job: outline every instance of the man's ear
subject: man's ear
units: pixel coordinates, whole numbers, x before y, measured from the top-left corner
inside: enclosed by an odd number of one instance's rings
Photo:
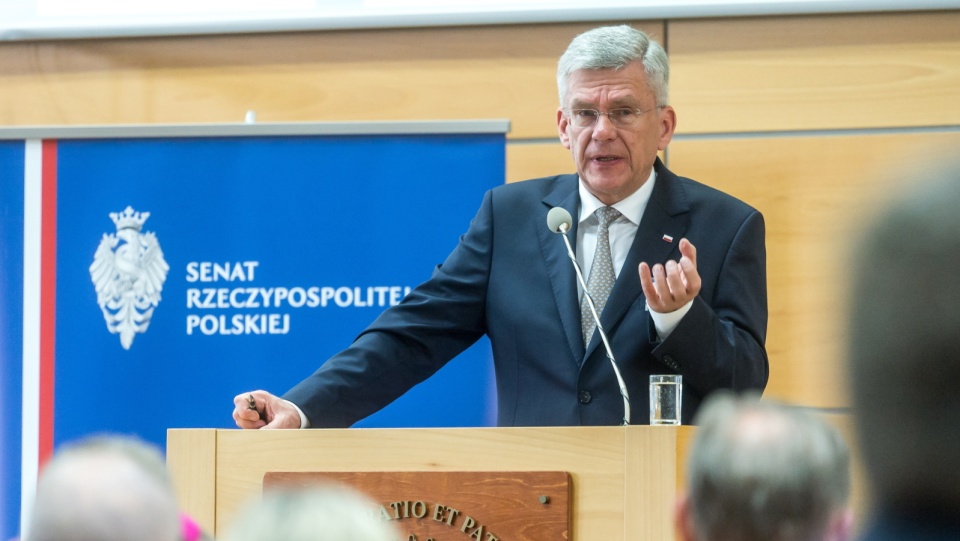
[[[853,530],[854,518],[852,510],[848,508],[843,509],[835,512],[831,518],[827,531],[824,537],[824,541],[846,541],[850,539]]]
[[[674,517],[675,533],[678,540],[683,541],[695,541],[697,540],[693,523],[689,499],[689,495],[685,493],[678,496],[674,511]]]
[[[665,150],[671,141],[677,125],[677,119],[675,110],[669,105],[660,110],[658,115],[658,119],[660,127],[660,136],[658,146],[659,151]]]
[[[567,118],[563,113],[563,109],[558,107],[557,112],[557,118],[559,137],[563,146],[569,150],[571,148],[570,139],[568,132],[569,122]]]

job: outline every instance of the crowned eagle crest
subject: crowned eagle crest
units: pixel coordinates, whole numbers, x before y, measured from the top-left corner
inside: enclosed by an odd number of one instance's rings
[[[136,334],[146,332],[155,308],[161,299],[161,290],[169,269],[156,236],[153,232],[141,232],[143,224],[149,216],[149,212],[136,212],[129,206],[121,213],[109,213],[116,226],[116,233],[105,233],[96,251],[93,262],[89,269],[97,295],[97,301],[103,313],[109,332],[120,335],[120,341],[123,348],[129,350]]]

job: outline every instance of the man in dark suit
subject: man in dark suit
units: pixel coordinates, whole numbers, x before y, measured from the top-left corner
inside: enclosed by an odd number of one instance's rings
[[[547,228],[547,214],[553,207],[563,207],[574,217],[568,234],[587,282],[632,405],[632,423],[647,422],[647,382],[650,374],[677,373],[683,376],[682,420],[689,424],[701,401],[715,389],[763,389],[769,373],[764,343],[767,323],[764,224],[760,213],[732,197],[669,171],[656,155],[670,144],[677,118],[667,99],[668,62],[663,48],[644,33],[626,26],[596,28],[575,38],[561,58],[557,72],[561,104],[556,114],[560,140],[572,153],[578,173],[503,185],[488,192],[468,231],[446,261],[399,305],[387,310],[343,352],[335,356],[281,398],[260,390],[236,396],[234,418],[241,428],[345,427],[375,412],[430,375],[485,334],[490,337],[495,361],[499,426],[621,424],[625,410],[616,372],[608,359],[562,239]]]

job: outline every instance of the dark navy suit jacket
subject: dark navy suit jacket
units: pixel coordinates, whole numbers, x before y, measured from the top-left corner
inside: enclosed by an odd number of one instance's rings
[[[562,239],[546,227],[546,215],[553,206],[565,207],[575,218],[579,210],[577,175],[561,175],[500,186],[489,191],[461,242],[428,281],[414,289],[402,303],[385,311],[344,351],[329,359],[314,373],[283,396],[301,407],[313,427],[346,427],[380,409],[431,374],[487,333],[494,355],[498,398],[498,426],[617,425],[623,418],[623,404],[614,372],[596,335],[589,344],[583,344],[576,277]],[[657,159],[657,180],[634,241],[601,318],[631,398],[632,424],[648,423],[648,375],[677,372],[683,376],[682,422],[688,425],[705,396],[716,389],[764,389],[769,374],[764,345],[767,319],[764,225],[762,214],[737,199],[692,180],[676,176]],[[695,245],[702,288],[691,309],[667,339],[660,342],[645,306],[637,270],[639,262],[658,263],[680,259],[678,244],[686,236]],[[576,223],[568,238],[576,242]]]
[[[943,510],[886,510],[873,517],[864,529],[863,534],[859,537],[859,541],[954,541],[960,538],[960,520],[955,509],[945,509]]]

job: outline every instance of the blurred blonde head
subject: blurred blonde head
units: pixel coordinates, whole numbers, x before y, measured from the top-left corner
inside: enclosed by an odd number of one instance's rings
[[[120,436],[96,436],[68,444],[58,449],[53,459],[44,469],[40,477],[28,527],[25,531],[25,541],[178,541],[180,529],[179,513],[173,488],[160,451],[152,445],[132,437]]]
[[[274,489],[264,493],[262,500],[252,501],[246,504],[224,536],[217,538],[223,541],[396,541],[400,537],[390,522],[383,521],[380,517],[378,504],[354,490],[338,485],[325,485],[316,487]]]

